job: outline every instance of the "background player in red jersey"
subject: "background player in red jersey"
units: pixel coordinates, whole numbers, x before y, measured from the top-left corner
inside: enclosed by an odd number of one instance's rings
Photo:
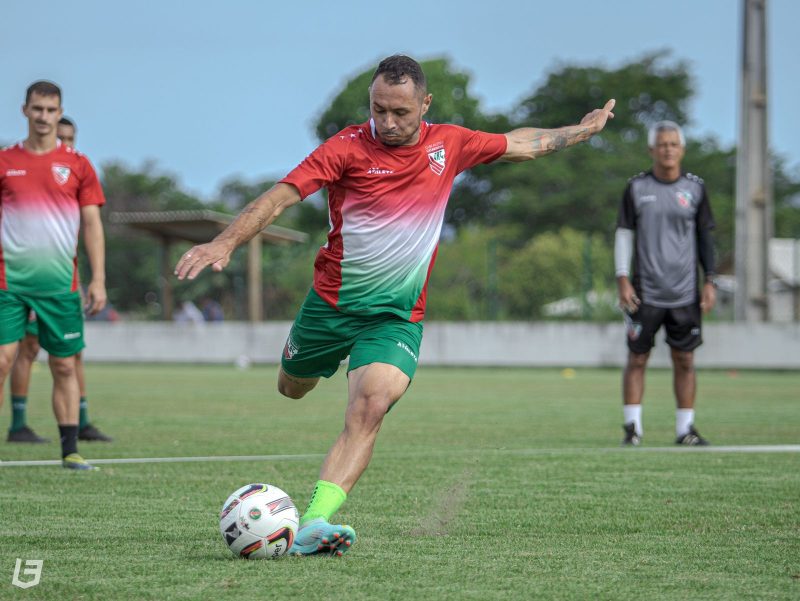
[[[61,89],[51,82],[37,81],[28,88],[22,110],[28,121],[28,137],[22,142],[0,151],[0,252],[0,403],[2,399],[2,387],[11,368],[31,310],[36,312],[39,325],[39,342],[49,354],[49,364],[53,379],[53,409],[58,424],[62,449],[62,464],[66,469],[89,470],[93,467],[77,453],[79,392],[75,368],[75,356],[83,347],[83,308],[78,288],[76,252],[78,234],[82,222],[84,229],[84,240],[92,274],[87,290],[87,302],[89,313],[98,313],[106,305],[104,239],[100,208],[105,199],[94,169],[86,157],[57,140],[57,124],[62,116]]]
[[[33,312],[29,320],[25,335],[20,342],[16,358],[10,375],[10,386],[12,410],[12,421],[7,438],[7,442],[47,443],[48,439],[38,436],[27,424],[26,408],[32,368],[40,349],[38,338],[38,323]],[[100,431],[88,418],[88,404],[82,351],[76,355],[76,373],[80,390],[78,440],[111,442],[112,438]],[[75,123],[67,117],[62,117],[57,124],[57,138],[65,145],[71,148],[75,147],[77,131]]]
[[[313,287],[299,312],[286,343],[277,388],[287,397],[298,399],[314,388],[320,377],[330,377],[348,354],[348,402],[343,430],[328,453],[290,554],[310,554],[322,552],[341,554],[355,541],[355,532],[348,526],[328,523],[370,462],[377,434],[387,412],[407,389],[415,372],[421,338],[428,278],[434,261],[445,208],[456,175],[473,166],[499,160],[528,161],[585,140],[603,129],[614,105],[614,100],[585,116],[580,124],[551,130],[524,128],[504,134],[490,134],[445,124],[429,124],[422,120],[432,101],[421,65],[407,56],[395,55],[379,63],[369,90],[372,119],[365,123],[346,128],[321,145],[284,179],[245,208],[234,222],[210,243],[193,247],[180,259],[175,270],[178,277],[192,279],[208,265],[218,272],[229,263],[232,251],[276,219],[281,212],[326,185],[332,230],[316,258]]]

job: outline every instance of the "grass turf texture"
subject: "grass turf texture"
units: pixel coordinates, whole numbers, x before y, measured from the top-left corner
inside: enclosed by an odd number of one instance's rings
[[[303,510],[324,454],[342,426],[346,382],[342,371],[299,402],[276,394],[274,366],[240,371],[227,367],[89,365],[90,417],[116,439],[112,445],[81,443],[80,450],[87,458],[287,454],[320,454],[314,457],[267,461],[104,465],[99,472],[75,474],[56,467],[0,467],[0,599],[312,599],[338,597],[350,599],[797,599],[800,595],[800,456],[796,453],[647,452],[647,447],[671,447],[675,433],[670,371],[648,371],[644,449],[621,449],[620,373],[615,370],[580,370],[569,380],[556,370],[421,369],[411,389],[385,420],[372,463],[338,516],[357,529],[359,541],[344,558],[311,557],[249,562],[232,557],[216,529],[219,507],[229,493],[247,482],[264,481],[283,487]],[[700,372],[697,428],[716,445],[798,444],[800,373]],[[39,368],[29,402],[30,424],[41,434],[56,439],[49,403],[49,375]],[[41,583],[25,591],[10,585],[16,558],[45,560]],[[58,444],[0,446],[1,460],[57,459]],[[0,416],[4,429],[9,421],[8,398]]]

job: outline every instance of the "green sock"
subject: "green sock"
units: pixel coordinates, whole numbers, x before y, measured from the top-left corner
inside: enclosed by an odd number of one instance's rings
[[[336,484],[322,480],[317,481],[317,482],[307,509],[300,521],[301,526],[306,522],[314,518],[323,517],[327,521],[341,506],[346,501],[347,495],[343,489]]]
[[[12,411],[12,422],[10,427],[10,431],[17,431],[26,426],[26,406],[27,396],[19,396],[11,395]]]
[[[79,429],[84,427],[89,424],[88,415],[88,403],[86,397],[80,397],[79,412]]]

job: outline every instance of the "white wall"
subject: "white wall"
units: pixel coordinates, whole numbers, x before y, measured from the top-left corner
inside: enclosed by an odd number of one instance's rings
[[[538,323],[500,322],[426,323],[420,358],[420,365],[542,366],[621,366],[627,356],[622,321],[610,324],[544,322]],[[86,323],[87,350],[83,353],[87,361],[132,362],[232,363],[242,358],[257,363],[278,363],[291,322],[270,322],[252,326],[246,323],[177,324],[168,322],[134,322],[104,323]],[[695,354],[698,367],[732,368],[800,369],[800,324],[752,324],[710,323],[703,326],[705,343]],[[650,363],[654,366],[669,366],[669,355],[661,332]]]

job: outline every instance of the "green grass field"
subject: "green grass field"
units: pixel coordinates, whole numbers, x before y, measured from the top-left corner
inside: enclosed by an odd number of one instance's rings
[[[107,464],[94,473],[73,473],[54,466],[0,467],[0,599],[349,599],[725,599],[800,599],[800,454],[674,450],[674,415],[669,371],[648,372],[643,448],[621,450],[620,374],[615,370],[580,370],[568,380],[558,370],[421,368],[411,389],[385,420],[372,463],[339,514],[360,535],[357,544],[343,558],[313,557],[250,562],[232,557],[219,535],[216,516],[226,495],[245,483],[263,481],[281,486],[303,510],[324,454],[342,426],[346,377],[341,372],[300,402],[284,399],[275,392],[275,367],[257,367],[243,372],[227,366],[89,366],[90,412],[96,424],[116,438],[114,444],[81,444],[87,458],[265,455],[307,455],[266,461]],[[800,373],[713,372],[700,372],[697,428],[717,446],[800,444]],[[40,434],[57,437],[49,405],[49,376],[41,366],[34,376],[29,422]],[[10,585],[16,558],[45,560],[40,585],[23,591]],[[21,446],[0,442],[1,460],[58,459],[59,445]],[[0,413],[4,442],[9,413],[7,402]]]

